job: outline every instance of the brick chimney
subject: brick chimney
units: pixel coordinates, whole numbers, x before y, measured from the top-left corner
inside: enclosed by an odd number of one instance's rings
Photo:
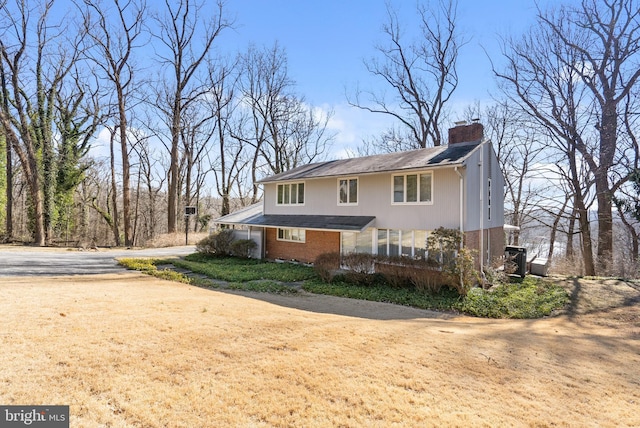
[[[466,142],[474,142],[482,140],[484,135],[483,126],[482,124],[474,120],[474,123],[467,123],[466,121],[456,122],[456,126],[448,130],[448,143],[449,145]]]

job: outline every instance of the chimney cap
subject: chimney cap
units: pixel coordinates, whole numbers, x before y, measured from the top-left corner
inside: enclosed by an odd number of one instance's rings
[[[457,126],[467,125],[467,121],[465,120],[460,120],[462,121],[457,121],[453,123]]]

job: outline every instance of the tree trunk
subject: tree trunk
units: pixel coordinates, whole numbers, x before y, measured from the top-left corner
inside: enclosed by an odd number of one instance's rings
[[[119,94],[120,104],[120,122],[119,126],[121,151],[122,157],[122,190],[123,212],[124,242],[125,246],[129,247],[133,245],[132,240],[131,209],[130,182],[130,169],[128,149],[127,138],[127,126],[126,109],[122,100],[124,100],[124,94]]]
[[[593,256],[593,249],[588,211],[581,202],[577,210],[578,214],[578,220],[580,231],[583,257],[585,272],[586,276],[596,276],[596,269]]]
[[[180,125],[181,115],[181,101],[182,93],[176,90],[174,104],[172,110],[171,134],[172,138],[170,156],[170,162],[168,198],[168,233],[173,233],[177,232],[178,213],[180,180],[179,173],[179,151],[181,124]]]
[[[5,139],[6,151],[6,221],[5,238],[7,242],[11,242],[13,238],[13,209],[12,211],[13,203],[13,172],[11,144]]]
[[[595,180],[598,206],[597,213],[598,223],[597,269],[598,274],[607,274],[608,269],[612,268],[613,258],[613,225],[611,192],[606,173],[596,174]]]
[[[52,243],[54,239],[53,227],[55,219],[55,197],[56,177],[55,156],[52,144],[45,136],[45,141],[43,141],[42,158],[43,181],[42,185],[43,191],[43,199],[45,240],[48,245]]]
[[[600,139],[599,166],[594,171],[598,207],[597,211],[598,219],[598,236],[597,261],[599,274],[606,274],[608,269],[612,267],[613,259],[613,227],[612,204],[612,193],[609,181],[609,173],[613,163],[617,142],[617,104],[613,99],[613,93],[608,89],[604,94],[605,101],[602,114],[602,123],[600,129]]]
[[[551,260],[553,256],[556,237],[559,224],[564,214],[567,205],[571,198],[567,197],[562,207],[556,216],[553,223],[550,236],[549,243],[549,247],[547,257],[548,260]]]
[[[573,243],[576,218],[576,210],[574,205],[569,219],[569,223],[567,231],[566,257],[570,261],[574,260],[575,252]]]
[[[111,230],[113,231],[115,243],[116,246],[120,246],[121,244],[119,228],[119,221],[117,205],[117,185],[116,181],[115,160],[114,145],[113,136],[112,134],[110,146],[111,178],[113,212],[112,221],[110,225]],[[103,213],[103,217],[107,218]]]
[[[37,173],[24,174],[28,181],[30,194],[32,201],[34,228],[34,244],[38,246],[46,246],[45,236],[44,219],[43,198]],[[37,165],[30,165],[30,168],[35,169]]]

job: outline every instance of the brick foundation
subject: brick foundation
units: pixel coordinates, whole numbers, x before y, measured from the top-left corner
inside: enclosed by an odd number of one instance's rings
[[[306,243],[282,241],[277,240],[277,228],[266,228],[266,259],[272,259],[295,260],[303,262],[312,263],[320,254],[332,252],[339,252],[340,248],[340,232],[328,232],[322,231],[306,230]]]
[[[484,247],[489,250],[489,258],[492,262],[504,256],[504,231],[502,227],[489,229],[484,230]],[[464,245],[471,250],[474,250],[479,253],[480,237],[480,231],[473,231],[465,232],[464,241]],[[476,255],[476,267],[479,267],[479,260]]]

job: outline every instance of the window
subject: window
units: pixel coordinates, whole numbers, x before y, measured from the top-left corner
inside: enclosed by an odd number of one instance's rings
[[[352,232],[341,232],[341,242],[342,254],[357,253],[361,253],[372,254],[372,247],[373,229],[368,229],[360,233]]]
[[[358,200],[358,178],[348,178],[346,179],[338,179],[338,204],[357,204]]]
[[[389,230],[389,246],[388,255],[391,256],[399,256],[400,254],[399,241],[400,243],[400,231],[398,230]]]
[[[426,259],[427,239],[427,230],[414,230],[414,258],[419,259]]]
[[[411,230],[402,230],[401,233],[402,240],[401,243],[401,255],[404,257],[413,257],[413,234]]]
[[[284,241],[288,241],[304,243],[305,241],[305,229],[284,229],[278,228],[278,240]]]
[[[278,184],[277,191],[277,205],[283,205],[304,204],[304,183],[288,183],[284,184]]]
[[[368,229],[356,235],[356,253],[363,253],[372,254],[372,229]]]
[[[407,230],[377,229],[377,254],[383,256],[399,256],[410,257],[418,259],[424,259],[426,255],[427,239],[428,232],[425,230]]]
[[[388,230],[386,229],[378,229],[377,234],[377,241],[378,249],[377,254],[383,256],[389,255],[388,254]]]
[[[432,203],[432,173],[424,173],[400,175],[394,175],[392,178],[393,195],[392,200],[394,204],[410,203]]]
[[[382,256],[398,256],[409,257],[417,259],[425,259],[427,251],[427,245],[428,231],[424,230],[405,230],[383,229],[374,229],[370,228],[360,233],[352,232],[341,232],[341,250],[342,254],[356,253],[365,253],[369,254],[373,253]]]

